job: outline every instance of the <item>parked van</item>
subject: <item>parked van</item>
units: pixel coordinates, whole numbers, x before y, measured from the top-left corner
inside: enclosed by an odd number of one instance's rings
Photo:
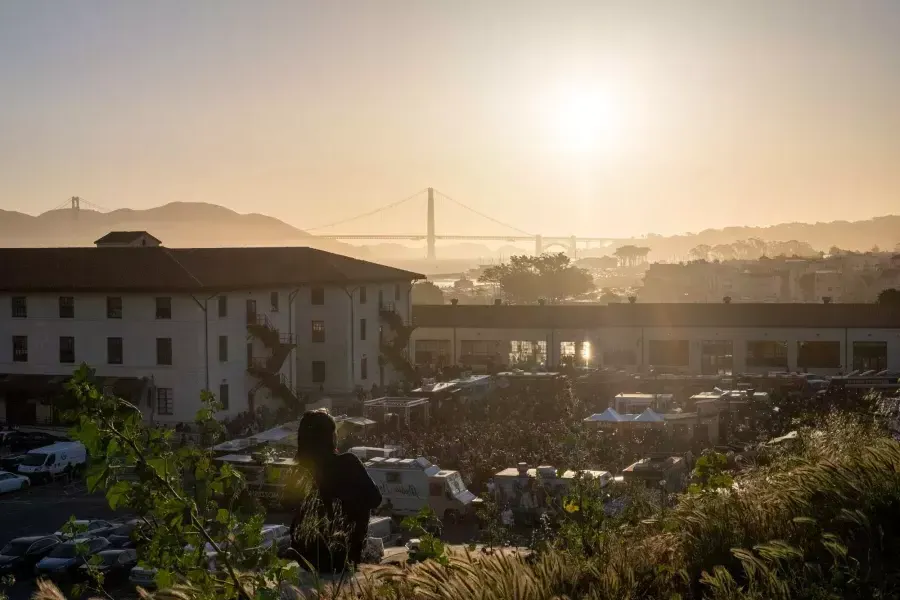
[[[47,446],[31,450],[26,453],[24,461],[18,465],[18,472],[34,480],[43,481],[48,481],[66,474],[76,474],[81,472],[85,469],[87,460],[87,453],[83,444],[79,442],[58,442]]]

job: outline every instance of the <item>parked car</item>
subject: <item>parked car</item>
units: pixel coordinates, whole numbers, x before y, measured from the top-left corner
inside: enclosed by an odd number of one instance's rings
[[[132,568],[136,566],[138,561],[136,549],[112,549],[102,551],[96,554],[100,560],[99,564],[93,565],[84,564],[79,567],[77,575],[81,577],[87,577],[91,567],[104,575],[104,583],[107,584],[114,580],[127,578]]]
[[[135,545],[135,537],[140,535],[140,531],[148,525],[141,519],[130,519],[125,521],[118,521],[113,523],[114,529],[109,533],[103,535],[111,542],[111,547],[120,549],[127,548],[133,548]]]
[[[32,573],[35,565],[58,545],[62,542],[58,536],[48,536],[33,536],[17,538],[10,541],[0,550],[0,573],[4,574],[19,573]]]
[[[23,452],[18,454],[8,455],[0,459],[0,469],[10,472],[18,473],[18,467],[25,459],[27,455]]]
[[[61,579],[72,575],[75,570],[89,560],[91,556],[108,548],[109,542],[105,538],[99,537],[79,538],[58,544],[50,553],[35,565],[35,574],[42,577],[48,577],[54,579]]]
[[[6,432],[2,439],[2,446],[14,453],[22,452],[68,440],[63,436],[58,436],[43,432],[35,432],[14,430]]]
[[[106,537],[107,534],[111,533],[116,529],[116,525],[104,520],[75,520],[74,522],[77,528],[75,535],[70,534],[59,531],[54,533],[62,539],[70,539],[74,537]]]
[[[5,471],[0,471],[0,494],[16,491],[28,488],[30,484],[30,481],[28,477]]]
[[[158,570],[154,568],[135,566],[130,571],[128,581],[133,584],[145,588],[150,589],[156,586],[155,580]],[[217,561],[216,563],[217,554],[211,545],[207,543],[204,547],[207,567],[210,572],[215,572],[217,568]],[[193,552],[194,548],[189,545],[185,547],[185,552]]]

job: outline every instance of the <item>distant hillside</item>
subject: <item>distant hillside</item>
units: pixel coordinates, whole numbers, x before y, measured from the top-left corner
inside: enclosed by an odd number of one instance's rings
[[[97,239],[112,230],[146,230],[170,247],[249,246],[303,245],[313,246],[354,255],[364,254],[365,250],[330,240],[322,240],[272,217],[259,214],[241,214],[215,204],[176,202],[145,210],[122,209],[104,213],[83,209],[75,213],[68,209],[50,211],[37,216],[9,211],[0,211],[0,245],[7,247],[72,246],[89,246]]]

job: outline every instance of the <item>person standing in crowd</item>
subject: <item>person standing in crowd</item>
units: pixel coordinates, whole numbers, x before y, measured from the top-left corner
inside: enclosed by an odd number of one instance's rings
[[[308,473],[312,494],[297,511],[292,526],[292,548],[297,553],[301,566],[313,569],[321,573],[337,573],[360,562],[371,512],[381,504],[381,494],[358,458],[351,453],[337,454],[336,422],[326,411],[307,411],[300,420],[297,437],[298,442],[297,459],[299,466]]]

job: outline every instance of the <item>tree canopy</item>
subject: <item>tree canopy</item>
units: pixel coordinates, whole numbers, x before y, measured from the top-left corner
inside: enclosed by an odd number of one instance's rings
[[[441,289],[433,283],[428,281],[415,283],[412,289],[412,304],[444,304],[444,295]]]
[[[538,256],[512,256],[508,263],[489,267],[481,275],[480,280],[498,285],[508,300],[518,303],[533,303],[543,299],[553,302],[586,294],[594,289],[593,278],[587,270],[576,267],[564,253],[557,253]]]
[[[880,304],[900,307],[900,290],[893,288],[883,289],[878,295],[876,303]]]

